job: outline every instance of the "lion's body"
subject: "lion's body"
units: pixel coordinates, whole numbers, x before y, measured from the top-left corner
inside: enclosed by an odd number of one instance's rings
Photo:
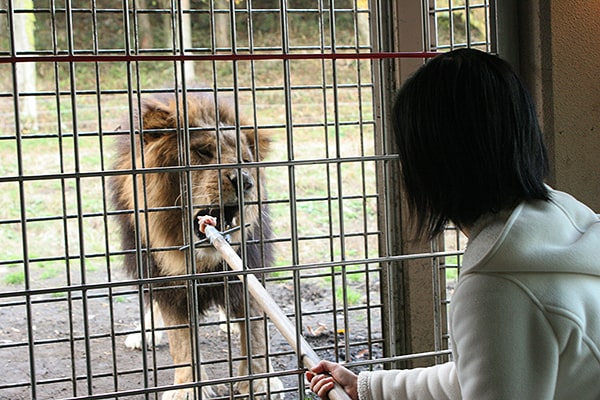
[[[235,129],[244,123],[238,120],[230,103],[218,102],[209,94],[187,94],[187,108],[183,107],[182,97],[166,94],[143,101],[140,114],[135,119],[141,121],[142,127],[134,120],[135,135],[128,131],[119,136],[115,169],[128,171],[110,179],[114,207],[122,212],[119,217],[123,247],[126,252],[125,269],[134,278],[155,278],[224,270],[223,263],[218,253],[210,247],[200,247],[192,251],[179,249],[193,239],[192,229],[196,215],[209,213],[217,217],[223,225],[236,226],[242,223],[246,226],[232,234],[232,243],[245,243],[244,262],[250,269],[272,264],[272,251],[268,241],[271,235],[269,216],[263,202],[266,198],[263,173],[255,165],[250,168],[243,164],[261,161],[268,150],[269,142],[263,132],[252,129]],[[152,299],[160,310],[167,326],[189,325],[188,292],[185,281],[176,280],[152,285]],[[234,317],[245,317],[243,286],[239,282],[228,285],[227,296],[222,278],[211,281],[222,284],[204,285],[209,281],[203,279],[197,287],[197,309],[201,314],[214,304],[229,310]],[[171,353],[175,363],[191,363],[191,347],[189,331],[185,329],[168,330]],[[253,354],[265,354],[266,340],[263,324],[251,322],[250,329]],[[175,383],[189,382],[193,375],[191,367],[176,369]],[[254,371],[265,372],[268,362],[261,358],[253,363]],[[176,398],[185,390],[171,392],[168,398]],[[184,129],[184,114],[187,114],[188,129]],[[253,314],[259,314],[250,303]],[[245,350],[245,340],[243,340],[242,354]]]

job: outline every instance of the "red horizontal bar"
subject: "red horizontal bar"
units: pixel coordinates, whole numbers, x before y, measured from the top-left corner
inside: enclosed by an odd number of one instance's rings
[[[150,61],[246,61],[269,60],[307,60],[311,59],[334,60],[342,59],[347,60],[366,60],[385,59],[408,58],[431,58],[442,53],[435,52],[378,52],[376,53],[275,53],[241,54],[230,53],[226,54],[207,54],[203,55],[197,54],[152,55],[52,55],[30,56],[16,56],[0,57],[0,63],[49,62],[59,62],[63,63],[76,62],[127,62]]]

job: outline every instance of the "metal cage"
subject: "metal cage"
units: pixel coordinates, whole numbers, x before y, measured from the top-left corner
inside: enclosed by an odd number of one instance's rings
[[[382,15],[379,2],[362,0],[314,1],[219,0],[207,1],[48,1],[0,0],[0,233],[3,243],[0,259],[0,399],[157,398],[173,387],[174,365],[167,345],[149,331],[168,334],[172,328],[161,326],[145,296],[154,296],[157,285],[172,282],[172,277],[131,278],[121,268],[129,253],[138,258],[140,272],[150,255],[181,251],[186,256],[185,273],[176,279],[187,289],[190,310],[196,309],[196,289],[213,285],[237,285],[235,274],[226,267],[206,275],[197,264],[193,220],[200,205],[195,201],[193,178],[198,171],[224,169],[223,164],[196,165],[189,141],[196,129],[188,122],[188,97],[205,94],[229,101],[236,124],[208,126],[204,129],[235,133],[237,160],[226,165],[238,174],[247,166],[241,150],[241,132],[266,133],[272,150],[261,162],[249,162],[250,171],[263,170],[265,197],[238,204],[268,206],[274,234],[267,240],[275,249],[275,261],[263,270],[262,283],[321,357],[345,363],[355,370],[385,368],[390,362],[432,357],[439,361],[448,354],[445,309],[449,302],[446,285],[456,275],[464,242],[454,227],[425,254],[394,254],[388,246],[388,231],[400,228],[390,220],[390,206],[398,201],[386,185],[385,175],[394,173],[398,159],[386,147],[385,109],[390,89],[377,73],[403,54],[389,54],[380,45]],[[190,311],[193,380],[178,387],[198,390],[212,386],[222,398],[244,397],[236,391],[240,382],[277,377],[284,388],[267,390],[272,397],[302,398],[306,395],[302,361],[267,319],[267,353],[255,356],[269,359],[273,368],[238,375],[238,366],[254,359],[239,352],[240,342],[225,294],[224,311],[211,307],[205,316]],[[431,267],[435,345],[428,354],[400,354],[385,345],[398,340],[385,324],[396,311],[381,269],[412,258],[424,259]],[[125,169],[115,168],[115,148],[119,135],[139,136],[145,99],[177,92],[177,165],[154,167],[147,158]],[[424,11],[426,51],[441,51],[458,46],[491,47],[489,1],[415,1]],[[154,235],[149,215],[175,209],[182,211],[181,246],[157,247],[143,241],[143,235]],[[150,205],[144,178],[163,173],[178,173],[180,195],[175,207]],[[141,178],[132,207],[119,209],[111,203],[110,179],[121,176]],[[124,216],[134,216],[137,235],[132,250],[122,248],[118,221]],[[140,350],[127,349],[125,341],[138,334]]]

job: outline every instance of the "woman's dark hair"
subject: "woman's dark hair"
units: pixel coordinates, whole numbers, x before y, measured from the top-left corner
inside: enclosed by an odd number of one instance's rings
[[[393,106],[393,127],[398,147],[403,177],[409,205],[415,213],[417,232],[432,237],[441,232],[449,220],[461,227],[469,227],[482,215],[512,207],[524,200],[539,199],[548,200],[549,193],[544,181],[549,169],[546,150],[533,103],[526,89],[508,63],[496,56],[472,49],[460,49],[437,56],[422,66],[399,90]]]

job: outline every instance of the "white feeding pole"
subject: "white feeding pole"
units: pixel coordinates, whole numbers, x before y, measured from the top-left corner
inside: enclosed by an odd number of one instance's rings
[[[316,353],[303,337],[299,335],[300,343],[297,343],[298,336],[294,326],[281,309],[277,305],[254,274],[239,274],[239,279],[243,281],[245,276],[247,288],[250,294],[261,308],[300,357],[304,365],[309,369],[317,365],[320,359]],[[221,255],[232,270],[240,272],[245,271],[242,260],[218,230],[213,225],[204,225],[204,233],[210,242]],[[335,387],[327,394],[331,400],[350,400],[349,396],[338,383],[335,383]]]

